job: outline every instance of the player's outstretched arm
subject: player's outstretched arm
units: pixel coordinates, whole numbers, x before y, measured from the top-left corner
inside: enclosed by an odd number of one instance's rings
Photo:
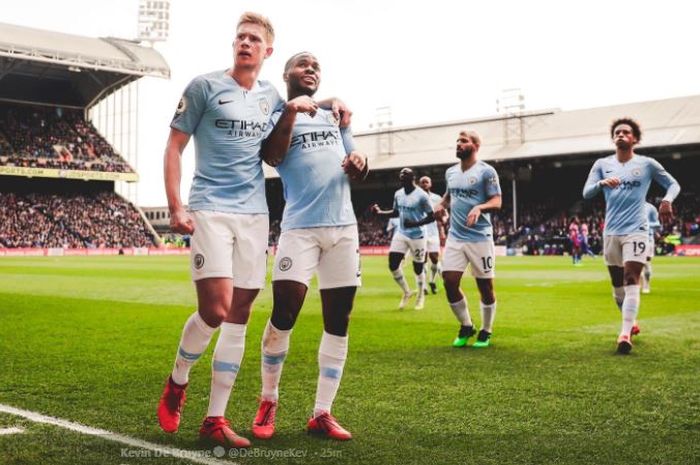
[[[370,211],[374,214],[380,216],[386,216],[393,217],[398,216],[398,214],[394,209],[388,210],[382,210],[381,208],[378,204],[374,204],[370,207]]]
[[[302,95],[287,102],[277,122],[267,138],[262,142],[261,149],[261,158],[272,167],[279,165],[283,160],[290,147],[292,132],[296,118],[297,113],[307,113],[313,117],[318,109],[318,104],[306,95]]]
[[[181,161],[182,155],[191,135],[172,127],[170,133],[167,143],[164,158],[164,175],[166,195],[171,218],[170,225],[172,231],[181,234],[192,234],[194,231],[194,224],[191,217],[185,210],[180,197],[181,173]]]

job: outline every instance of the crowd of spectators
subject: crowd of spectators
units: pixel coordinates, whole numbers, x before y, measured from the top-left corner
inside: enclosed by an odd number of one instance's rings
[[[34,247],[39,248],[106,248],[147,247],[154,246],[155,239],[149,228],[136,208],[112,191],[93,194],[30,194],[0,193],[0,248]]]
[[[123,158],[115,152],[108,142],[102,137],[91,123],[84,120],[79,110],[26,106],[1,105],[0,110],[0,166],[8,166],[115,172],[134,172]]]

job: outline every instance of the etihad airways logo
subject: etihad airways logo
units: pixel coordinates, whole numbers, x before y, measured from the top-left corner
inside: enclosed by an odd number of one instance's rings
[[[249,120],[240,120],[218,119],[215,122],[215,127],[221,129],[228,130],[228,135],[234,137],[252,137],[259,138],[267,129],[269,123]]]
[[[632,181],[625,180],[620,183],[619,188],[621,190],[632,190],[630,189],[641,187],[641,182],[636,180]]]
[[[449,192],[451,196],[461,198],[476,198],[479,194],[478,190],[474,189],[449,188]]]
[[[341,138],[339,130],[331,130],[329,131],[315,131],[297,135],[292,138],[290,148],[295,148],[296,146],[300,146],[302,150],[313,149],[338,145]]]

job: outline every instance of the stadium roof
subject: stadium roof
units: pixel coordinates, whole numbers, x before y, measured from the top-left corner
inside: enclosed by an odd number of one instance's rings
[[[558,156],[577,155],[615,152],[609,133],[609,126],[613,120],[622,117],[631,117],[639,122],[642,130],[642,140],[638,149],[642,154],[646,148],[681,146],[691,144],[700,144],[700,96],[686,97],[569,111],[554,110],[524,113],[521,117],[495,117],[398,128],[388,130],[355,133],[355,141],[358,151],[368,154],[372,170],[394,169],[409,166],[448,165],[456,162],[454,153],[457,136],[461,130],[469,129],[477,131],[483,140],[478,158],[485,160],[498,161]],[[522,122],[522,139],[509,137]],[[276,177],[276,172],[266,166],[267,177]],[[391,146],[393,154],[386,153]]]
[[[103,96],[124,85],[143,76],[169,78],[170,70],[162,56],[152,48],[140,46],[137,42],[114,38],[92,38],[0,23],[0,100],[68,106],[83,108],[91,106]]]

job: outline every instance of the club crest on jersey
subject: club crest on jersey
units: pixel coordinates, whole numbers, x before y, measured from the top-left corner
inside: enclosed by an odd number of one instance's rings
[[[194,257],[194,261],[193,259],[195,269],[199,270],[204,266],[205,260],[204,256],[201,253],[197,253]]]
[[[187,108],[187,101],[185,97],[186,96],[182,96],[180,100],[176,109],[176,115],[179,115],[185,112]]]
[[[632,170],[632,175],[636,177],[640,177],[642,173],[641,170],[642,169],[637,168]]]
[[[468,179],[468,183],[469,185],[473,185],[477,183],[477,179],[474,177],[469,177]]]
[[[279,265],[279,269],[284,272],[285,271],[289,270],[292,266],[292,259],[288,257],[284,257],[280,260]]]
[[[265,97],[259,99],[258,104],[259,102],[259,107],[262,112],[265,116],[269,116],[270,108],[269,103]]]

